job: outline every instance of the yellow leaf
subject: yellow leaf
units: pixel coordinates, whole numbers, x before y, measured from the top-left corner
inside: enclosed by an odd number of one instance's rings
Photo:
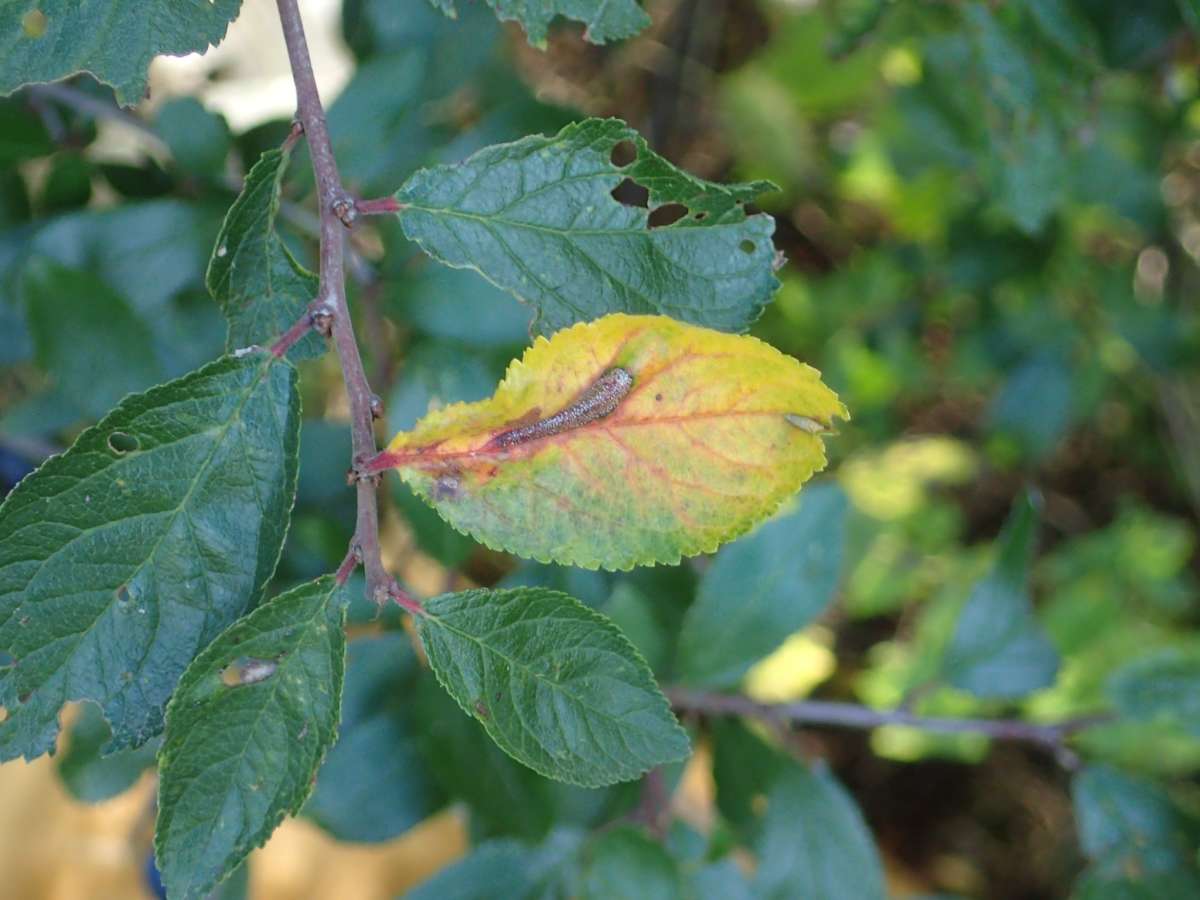
[[[412,431],[398,433],[383,453],[363,466],[363,473],[392,468],[452,525],[491,547],[538,559],[592,568],[627,569],[640,564],[677,562],[680,557],[710,551],[764,519],[826,463],[822,435],[832,430],[834,417],[849,418],[844,406],[813,370],[755,338],[718,332],[662,317],[615,314],[538,339],[520,361],[513,362],[492,399],[452,405],[427,415]]]

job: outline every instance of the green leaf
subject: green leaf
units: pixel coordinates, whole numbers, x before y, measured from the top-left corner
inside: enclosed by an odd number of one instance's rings
[[[723,817],[744,836],[755,834],[759,823],[756,809],[766,798],[772,786],[782,772],[789,767],[788,758],[753,732],[739,719],[714,719],[711,726],[713,769],[717,807]]]
[[[748,536],[721,549],[702,579],[695,602],[688,612],[680,635],[678,666],[686,683],[718,687],[733,686],[753,664],[776,649],[785,639],[820,615],[833,598],[841,570],[847,503],[844,493],[834,484],[811,486],[800,495],[795,511],[772,519]]]
[[[177,165],[189,174],[213,180],[219,179],[224,173],[226,160],[232,142],[229,128],[221,116],[205,109],[199,101],[192,97],[182,97],[165,103],[157,114],[156,129],[168,146]]]
[[[55,81],[83,71],[114,87],[121,105],[135,105],[147,91],[146,67],[158,54],[179,55],[202,51],[219,42],[241,6],[241,0],[211,0],[181,4],[172,0],[111,0],[107,2],[81,2],[77,0],[40,0],[35,4],[18,0],[4,0],[0,5],[0,94],[7,94],[27,83]]]
[[[624,826],[607,831],[594,840],[587,849],[582,897],[586,900],[682,900],[684,895],[681,875],[675,862],[662,845],[634,827]]]
[[[592,119],[565,127],[556,137],[533,136],[483,149],[461,164],[418,170],[396,194],[404,233],[435,258],[455,268],[472,268],[537,309],[536,327],[545,334],[613,312],[662,313],[677,319],[731,331],[745,330],[757,317],[779,284],[774,276],[773,222],[767,215],[746,216],[742,205],[774,187],[767,182],[722,186],[689,176],[653,152],[638,133],[616,119]],[[686,207],[688,214],[667,227],[649,227],[648,210],[621,204],[610,194],[626,177],[647,190],[651,210],[673,203]],[[617,145],[633,146],[636,160],[621,168],[611,161]]]
[[[345,659],[344,619],[346,598],[342,587],[330,575],[279,595],[227,629],[187,669],[167,711],[166,734],[160,757],[160,783],[155,845],[157,862],[170,898],[201,897],[267,839],[286,814],[297,812],[310,792],[317,768],[336,736]]]
[[[767,900],[772,898],[817,897],[827,900],[882,900],[886,896],[882,866],[871,835],[854,801],[841,785],[824,769],[791,768],[782,775],[769,794],[767,811],[758,845],[759,864],[755,886],[755,896]]]
[[[76,698],[98,702],[113,727],[112,750],[138,745],[161,730],[162,709],[191,658],[257,601],[278,560],[295,491],[299,411],[295,370],[263,353],[223,358],[178,380],[130,397],[59,456],[50,459],[16,488],[0,508],[0,648],[16,661],[0,671],[0,702],[9,715],[0,725],[0,759],[33,758],[53,748],[61,705]]]
[[[473,590],[439,596],[427,602],[416,623],[432,669],[463,710],[478,719],[497,744],[514,758],[545,776],[584,786],[596,787],[634,779],[655,766],[685,758],[689,751],[688,738],[673,717],[646,664],[622,634],[607,619],[563,593],[535,588],[506,590]]]
[[[1177,724],[1196,737],[1200,737],[1200,654],[1172,648],[1133,661],[1120,669],[1110,679],[1107,686],[1108,696],[1122,717],[1139,722],[1154,723],[1165,722]]]
[[[752,900],[751,887],[742,871],[732,858],[726,857],[716,862],[710,863],[689,873],[688,895],[689,900]]]
[[[532,840],[542,839],[549,832],[560,812],[556,794],[564,790],[576,790],[549,780],[517,762],[495,744],[476,720],[462,715],[457,703],[430,678],[422,681],[411,701],[414,705],[425,758],[435,780],[451,796],[466,803],[469,808],[474,834],[514,836]]]
[[[421,670],[406,634],[395,634],[356,640],[350,644],[338,740],[318,772],[315,790],[303,812],[340,841],[378,842],[397,837],[436,811],[444,804],[420,749],[425,730],[411,709]]]
[[[153,352],[153,336],[145,324],[124,299],[89,272],[68,268],[46,258],[37,258],[25,268],[22,293],[38,366],[51,375],[58,394],[83,416],[97,419],[128,393],[147,389],[164,376]]]
[[[84,704],[80,715],[70,729],[67,750],[57,760],[58,773],[68,791],[77,800],[87,803],[98,803],[116,796],[133,786],[145,771],[154,766],[158,745],[158,741],[151,741],[139,748],[120,751],[105,755],[102,748],[111,740],[111,731],[98,707],[90,703]]]
[[[650,18],[635,0],[487,0],[501,20],[519,22],[525,31],[530,45],[545,48],[549,24],[559,15],[585,24],[584,39],[594,44],[604,44],[610,41],[631,37],[649,26]],[[431,0],[432,5],[451,18],[457,17],[455,0]]]
[[[492,840],[479,845],[463,859],[443,870],[405,895],[406,900],[529,900],[576,896],[578,892],[573,885],[574,863],[582,838],[577,832],[566,828],[556,830],[539,846],[534,847],[516,840]]]
[[[1163,900],[1200,894],[1200,876],[1193,865],[1194,843],[1184,822],[1167,795],[1158,785],[1124,774],[1108,766],[1096,765],[1081,771],[1072,782],[1072,796],[1080,843],[1084,852],[1093,862],[1075,895],[1090,900]]]
[[[480,845],[458,862],[442,870],[403,896],[408,900],[513,900],[525,900],[534,896],[536,887],[528,873],[531,851],[525,844],[514,840],[493,840]]]
[[[300,317],[318,293],[318,278],[298,264],[275,229],[280,200],[282,180],[290,157],[289,149],[267,150],[248,173],[241,193],[229,211],[219,233],[206,275],[207,287],[229,321],[227,349],[266,344],[281,334]],[[324,353],[325,343],[315,332],[303,338],[288,355],[294,359],[312,358]]]
[[[1037,536],[1038,515],[1034,495],[1027,494],[1018,500],[999,540],[998,557],[990,573],[976,584],[959,615],[942,663],[943,674],[952,685],[981,697],[1019,697],[1052,684],[1057,674],[1059,662],[1058,654],[1035,619],[1027,586],[1028,570]]]

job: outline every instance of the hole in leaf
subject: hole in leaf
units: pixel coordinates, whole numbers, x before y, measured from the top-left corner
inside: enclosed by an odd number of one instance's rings
[[[669,203],[658,207],[650,212],[648,222],[650,228],[655,228],[668,226],[687,216],[689,210],[684,205],[676,203]]]
[[[25,36],[29,38],[36,39],[41,37],[45,34],[48,24],[48,20],[45,14],[40,10],[34,9],[26,13],[21,20],[22,30]]]
[[[755,243],[749,240],[744,240],[739,243],[739,248],[744,254],[750,255],[754,253],[755,249]]]
[[[221,671],[220,676],[222,683],[227,687],[234,687],[255,684],[266,680],[275,674],[279,664],[274,660],[249,657],[241,657],[228,665]]]
[[[8,717],[8,713],[6,708],[0,706],[0,724],[6,721]]]
[[[628,178],[622,181],[611,193],[612,197],[623,205],[631,207],[648,208],[649,192],[650,191]]]
[[[136,436],[123,432],[117,431],[110,434],[107,441],[109,448],[115,453],[120,455],[140,449],[140,442]]]
[[[32,691],[28,691],[18,696],[18,704],[23,705],[30,699],[32,695]]]
[[[708,214],[707,211],[702,210],[694,214],[693,218],[697,221],[702,221],[707,218]]]
[[[123,584],[115,588],[114,595],[118,603],[123,605],[128,603],[132,598],[132,594],[129,588],[128,584]]]
[[[637,158],[637,148],[633,141],[629,140],[623,140],[616,143],[613,147],[610,155],[610,159],[613,165],[619,168],[622,168],[634,162]]]

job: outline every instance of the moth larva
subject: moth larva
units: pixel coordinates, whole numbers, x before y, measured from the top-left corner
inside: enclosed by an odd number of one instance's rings
[[[509,447],[529,441],[554,435],[580,427],[611,414],[633,386],[633,377],[627,370],[618,367],[610,370],[601,376],[579,396],[574,403],[557,413],[544,419],[503,432],[492,439],[491,445],[498,447]]]

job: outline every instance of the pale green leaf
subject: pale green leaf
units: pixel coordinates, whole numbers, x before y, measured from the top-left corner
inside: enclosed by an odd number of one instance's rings
[[[548,777],[592,788],[633,779],[656,766],[684,758],[690,752],[687,737],[674,718],[643,659],[610,621],[567,595],[545,589],[469,590],[428,600],[416,623],[432,669],[463,710],[478,719],[499,746],[519,761]]]
[[[101,705],[114,730],[112,750],[138,745],[160,731],[163,707],[191,658],[257,601],[278,560],[295,491],[299,413],[295,370],[265,353],[224,358],[177,380],[128,398],[61,455],[50,459],[16,488],[0,508],[0,649],[16,661],[0,670],[0,703],[8,712],[0,727],[0,759],[37,756],[53,748],[60,707],[69,700],[90,699]]]
[[[157,862],[170,898],[201,898],[267,838],[286,814],[297,812],[311,791],[316,770],[337,734],[345,656],[344,620],[346,598],[342,587],[330,575],[277,596],[223,632],[187,669],[167,711],[165,740],[159,758],[160,778],[155,846]]]

